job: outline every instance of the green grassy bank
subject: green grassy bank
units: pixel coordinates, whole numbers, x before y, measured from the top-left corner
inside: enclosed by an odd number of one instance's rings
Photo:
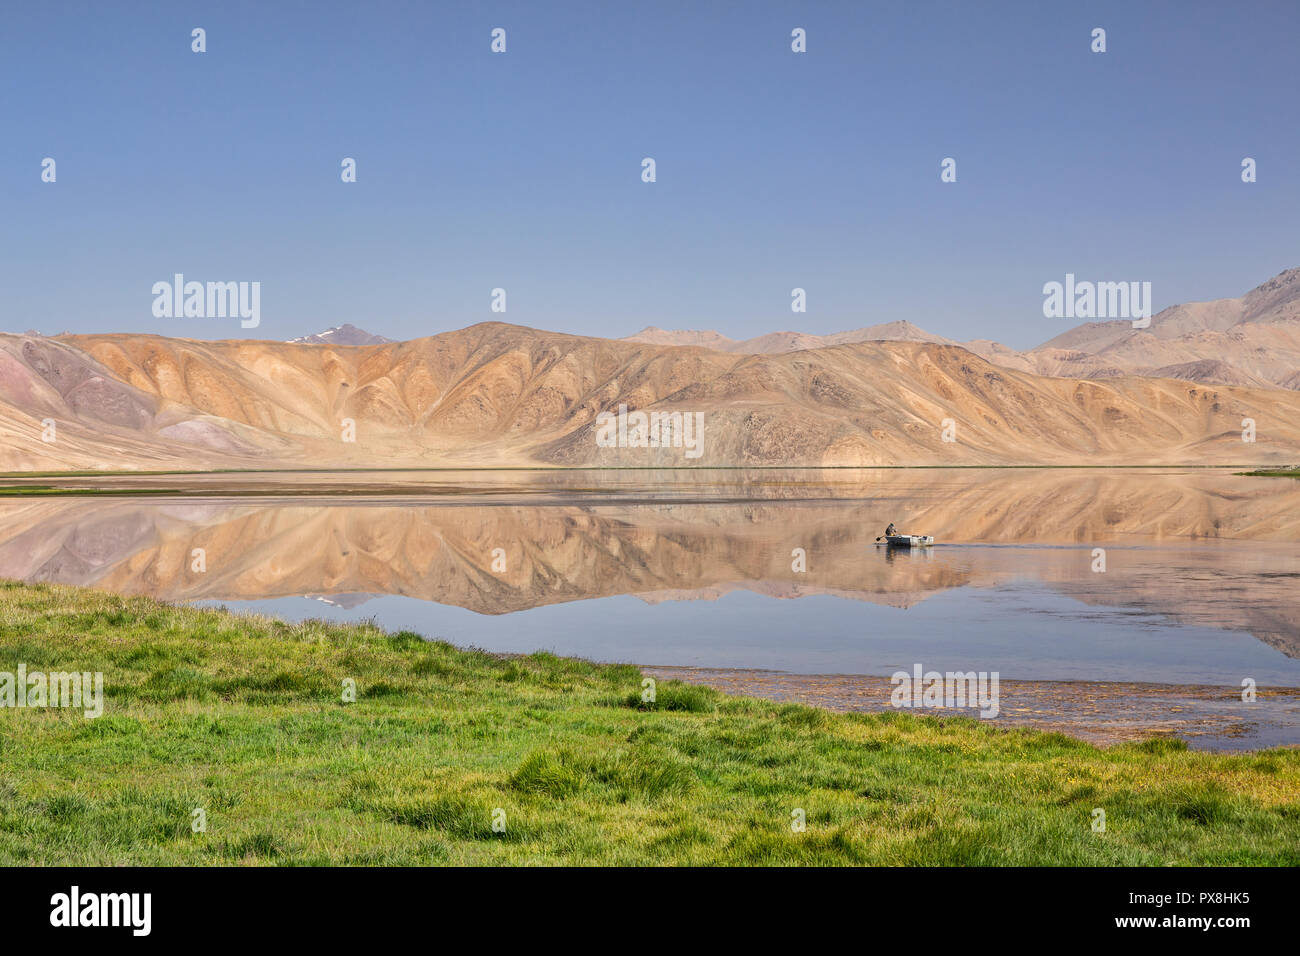
[[[1292,468],[1291,467],[1267,470],[1258,470],[1240,473],[1239,474],[1243,476],[1258,477],[1281,477],[1300,478],[1300,468]]]
[[[639,671],[554,657],[502,658],[364,626],[298,625],[64,587],[0,583],[0,671],[103,671],[106,699],[103,717],[55,708],[0,708],[0,864],[813,864],[1300,864],[1300,749],[1231,756],[1193,753],[1174,740],[1101,749],[1058,735],[907,714],[851,715],[721,695],[706,689],[661,682],[653,709],[641,705]],[[1092,832],[1093,808],[1106,810],[1106,832]],[[357,701],[342,702],[343,680],[356,680]],[[191,831],[195,807],[206,812],[206,832]],[[804,833],[790,827],[796,808],[807,814]],[[496,810],[504,811],[504,832],[492,829]]]

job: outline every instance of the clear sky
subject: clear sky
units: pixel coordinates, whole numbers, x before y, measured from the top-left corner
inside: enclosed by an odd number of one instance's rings
[[[153,332],[204,338],[288,338],[345,322],[400,339],[497,319],[574,333],[621,337],[644,327],[713,328],[739,338],[788,328],[824,333],[903,318],[950,338],[994,338],[1021,348],[1042,342],[1076,322],[1042,317],[1043,283],[1065,278],[1151,281],[1155,310],[1177,302],[1237,295],[1300,261],[1300,2],[935,3],[921,2],[380,2],[63,3],[6,3],[0,31],[0,279],[4,330]],[[261,282],[261,327],[247,331],[230,319],[154,319],[150,286],[180,271],[187,279]],[[507,289],[507,314],[489,312],[492,288]],[[807,314],[791,313],[790,289],[807,289]],[[340,182],[342,158],[357,159],[357,183]],[[1106,28],[1107,53],[1090,52],[1092,28]],[[1241,182],[1241,160],[1257,159],[1258,183]],[[191,53],[192,28],[207,30],[207,53]],[[957,183],[939,181],[944,157],[957,160]],[[490,52],[492,28],[506,29],[506,53]],[[807,53],[790,51],[793,28],[807,30]],[[657,183],[641,182],[641,160],[656,159]],[[41,182],[43,158],[56,159],[57,182]]]

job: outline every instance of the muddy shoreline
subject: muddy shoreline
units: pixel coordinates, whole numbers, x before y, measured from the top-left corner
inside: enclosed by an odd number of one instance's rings
[[[1000,713],[989,722],[996,727],[1021,726],[1046,731],[1057,731],[1101,746],[1160,737],[1178,737],[1197,750],[1244,751],[1294,744],[1300,732],[1300,688],[1259,688],[1254,703],[1242,702],[1240,689],[1219,686],[1083,681],[1000,680]],[[662,666],[642,666],[643,672],[660,680],[677,679],[687,683],[705,684],[723,692],[810,705],[836,711],[880,712],[893,709],[889,700],[893,687],[888,677],[864,675],[796,674],[775,671]],[[929,708],[911,712],[930,715],[980,717],[977,708]]]

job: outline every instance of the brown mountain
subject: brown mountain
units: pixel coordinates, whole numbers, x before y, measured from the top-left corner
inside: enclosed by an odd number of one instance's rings
[[[950,340],[928,332],[906,321],[895,321],[843,332],[824,335],[787,331],[771,333],[744,340],[734,340],[714,331],[670,331],[651,326],[621,341],[662,345],[697,346],[739,354],[771,354],[871,341],[907,341],[955,344]]]
[[[1300,267],[1282,273],[1240,297],[1176,305],[1153,316],[1150,327],[1137,331],[1129,320],[1084,323],[1058,335],[1032,350],[1020,351],[989,340],[978,339],[959,343],[992,363],[1016,370],[1057,377],[1101,379],[1132,375],[1255,387],[1300,388]],[[957,344],[905,322],[893,322],[824,336],[782,331],[738,342],[712,331],[675,332],[649,327],[626,340],[657,344],[696,345],[742,354],[769,354],[867,341],[918,341]]]
[[[1295,389],[1300,361],[1300,268],[1287,270],[1239,298],[1176,305],[1155,315],[1147,329],[1134,329],[1129,321],[1090,323],[1077,327],[1024,354],[1038,374],[1105,379],[1118,374],[1163,375],[1219,384],[1265,384]]]
[[[1195,462],[1278,462],[1300,460],[1300,394],[1282,389],[1198,385],[1170,379],[1119,377],[1095,381],[1043,377],[993,365],[961,346],[923,342],[861,342],[801,351],[753,355],[574,336],[497,323],[487,323],[410,342],[344,347],[243,340],[205,341],[125,334],[42,337],[0,334],[0,466],[1,470],[497,464],[621,465],[817,465]],[[700,458],[686,459],[681,448],[601,447],[597,441],[596,415],[623,405],[632,410],[701,413],[704,432]],[[1242,421],[1254,419],[1259,441],[1242,443]]]
[[[294,344],[322,344],[348,346],[374,345],[391,343],[393,340],[380,335],[373,334],[348,323],[321,332],[288,340]]]

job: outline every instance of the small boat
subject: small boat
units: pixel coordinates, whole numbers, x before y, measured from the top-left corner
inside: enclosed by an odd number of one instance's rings
[[[934,541],[933,536],[925,535],[890,535],[886,537],[886,542],[889,547],[927,547],[933,545]]]

